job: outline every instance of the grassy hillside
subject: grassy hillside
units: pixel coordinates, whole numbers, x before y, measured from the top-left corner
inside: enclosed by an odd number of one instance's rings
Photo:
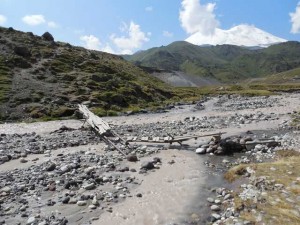
[[[147,74],[137,67],[118,56],[96,51],[87,50],[80,47],[75,47],[65,43],[50,41],[30,33],[19,32],[12,29],[0,28],[0,120],[11,120],[29,118],[37,118],[69,116],[73,114],[76,108],[78,103],[86,102],[99,115],[109,114],[126,109],[138,106],[143,107],[175,97],[176,97],[171,88],[159,80]]]
[[[300,67],[297,68],[289,70],[279,73],[272,74],[265,77],[254,79],[249,80],[248,84],[255,84],[259,83],[272,84],[289,83],[292,84],[292,83],[296,84],[296,83],[300,84]]]
[[[138,65],[143,66],[154,67],[167,70],[177,70],[198,76],[211,77],[218,79],[219,81],[232,83],[246,79],[251,78],[263,77],[268,75],[285,71],[296,68],[300,66],[300,42],[287,42],[268,47],[270,48],[253,50],[241,47],[228,45],[214,46],[197,46],[183,41],[181,42],[175,42],[167,46],[163,46],[158,48],[153,48],[146,51],[139,52],[131,56],[125,56],[126,59],[133,62]]]

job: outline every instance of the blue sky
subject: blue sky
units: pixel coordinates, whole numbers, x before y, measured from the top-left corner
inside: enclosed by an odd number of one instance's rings
[[[217,27],[225,30],[240,24],[246,24],[253,25],[276,36],[289,40],[295,40],[300,41],[300,0],[294,0],[195,0],[0,0],[0,26],[11,27],[23,31],[30,31],[41,36],[46,30],[53,34],[56,40],[95,49],[118,53],[131,53],[139,50],[157,46],[166,45],[174,41],[185,39],[198,30],[205,32]],[[186,10],[181,19],[180,12]],[[183,8],[182,3],[186,4],[186,9]]]

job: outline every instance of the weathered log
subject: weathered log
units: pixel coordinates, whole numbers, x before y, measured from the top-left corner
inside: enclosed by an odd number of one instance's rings
[[[109,125],[103,120],[90,111],[89,110],[85,105],[77,105],[79,106],[79,110],[83,115],[86,120],[86,121],[100,136],[108,132],[110,132],[111,129]]]

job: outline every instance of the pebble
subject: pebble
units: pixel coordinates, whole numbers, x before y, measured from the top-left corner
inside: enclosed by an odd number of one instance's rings
[[[88,183],[90,184],[86,184],[82,187],[87,190],[92,190],[96,188],[94,187],[96,187],[94,183]]]
[[[211,216],[213,220],[213,222],[217,220],[220,220],[221,218],[222,217],[218,214],[215,213],[211,214]]]
[[[194,151],[198,154],[205,154],[206,153],[206,149],[204,148],[198,148]]]
[[[29,217],[27,221],[26,225],[31,225],[37,222],[36,218],[34,217]]]
[[[216,201],[212,198],[210,197],[206,199],[208,200],[207,201],[210,203],[214,203]]]
[[[150,170],[155,168],[153,162],[144,162],[141,164],[141,168],[143,169]]]
[[[222,209],[217,205],[212,205],[211,208],[212,211],[219,211]]]
[[[21,158],[20,161],[22,163],[27,163],[29,161],[27,159],[23,158]]]
[[[77,201],[77,205],[79,206],[83,206],[87,205],[87,201]]]

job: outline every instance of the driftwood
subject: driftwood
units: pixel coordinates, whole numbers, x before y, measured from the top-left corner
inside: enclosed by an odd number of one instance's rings
[[[92,128],[96,133],[98,135],[108,144],[116,148],[119,152],[125,156],[126,156],[126,153],[122,150],[113,142],[107,137],[110,136],[116,137],[119,142],[125,145],[127,149],[131,149],[129,142],[140,142],[163,143],[167,143],[171,144],[174,143],[178,143],[182,146],[182,142],[192,139],[196,139],[201,137],[205,137],[212,136],[212,137],[220,139],[221,135],[226,133],[217,133],[202,135],[192,135],[177,137],[171,136],[173,135],[168,134],[168,136],[163,138],[157,137],[152,138],[146,137],[142,137],[139,141],[137,137],[131,137],[126,140],[128,141],[126,141],[110,128],[110,126],[104,120],[97,116],[93,113],[84,105],[78,105],[79,109],[79,110],[83,115],[85,119],[85,123],[86,121]]]
[[[281,142],[276,141],[273,139],[260,139],[256,141],[247,141],[245,144],[245,146],[247,150],[251,150],[254,149],[257,144],[267,145],[265,146],[269,147],[273,147],[280,146],[281,144]]]
[[[178,143],[182,146],[182,142],[185,141],[192,139],[196,139],[202,137],[207,137],[211,136],[216,137],[220,137],[221,135],[227,133],[225,132],[222,133],[217,133],[202,135],[193,135],[178,137],[173,137],[172,135],[168,134],[170,136],[162,138],[156,137],[155,136],[152,140],[148,137],[143,137],[139,140],[138,141],[136,137],[131,137],[126,141],[127,143],[132,142],[142,142],[161,143],[167,143],[171,144],[174,143]]]
[[[111,129],[109,125],[103,120],[90,111],[89,110],[85,105],[78,105],[79,109],[80,112],[82,113],[86,120],[85,122],[86,122],[100,135],[107,134],[105,133],[110,132]]]
[[[110,135],[116,137],[125,143],[125,141],[117,134],[110,128],[109,124],[99,117],[97,116],[93,113],[84,105],[78,105],[79,109],[79,110],[83,115],[85,119],[85,120],[84,124],[86,122],[90,125],[97,135],[99,135],[107,144],[111,145],[115,148],[122,154],[125,156],[126,156],[125,152],[123,151],[106,136]]]

